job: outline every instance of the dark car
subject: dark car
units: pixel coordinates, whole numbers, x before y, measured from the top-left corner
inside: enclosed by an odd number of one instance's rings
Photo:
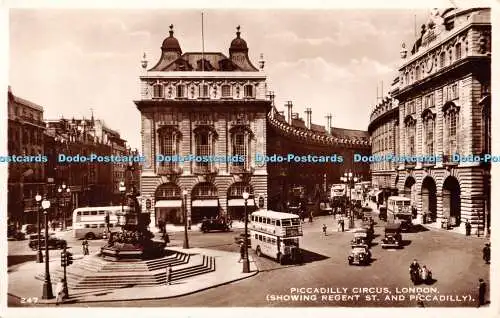
[[[348,257],[348,261],[349,265],[369,265],[371,261],[371,253],[369,249],[366,245],[352,245],[352,249],[350,254]]]
[[[212,219],[208,220],[204,220],[202,223],[200,228],[202,232],[206,233],[210,231],[224,231],[226,232],[230,230],[229,224],[223,219]]]
[[[385,228],[385,236],[383,239],[381,244],[382,248],[400,248],[402,243],[402,238],[401,233],[402,229],[400,223],[388,223]]]
[[[57,249],[61,249],[68,245],[67,244],[66,240],[62,239],[59,238],[53,235],[49,235],[48,240],[48,247],[50,248]],[[29,238],[29,247],[35,251],[38,247],[38,235],[36,234],[32,234]],[[41,248],[45,248],[45,239],[44,235],[40,235],[40,244]]]

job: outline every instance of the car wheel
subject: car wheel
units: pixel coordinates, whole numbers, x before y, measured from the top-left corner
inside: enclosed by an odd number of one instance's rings
[[[263,256],[262,255],[261,251],[260,246],[257,246],[256,251],[256,255],[259,257]]]
[[[90,232],[85,235],[85,239],[90,240],[94,240],[95,238],[95,234],[92,232]]]

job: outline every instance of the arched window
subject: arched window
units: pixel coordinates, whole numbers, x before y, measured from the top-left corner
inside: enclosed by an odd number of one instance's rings
[[[193,199],[214,198],[218,197],[217,189],[214,184],[213,184],[209,182],[204,182],[196,185],[193,189],[192,193],[192,197]]]
[[[253,136],[252,132],[244,126],[238,126],[230,130],[231,138],[231,154],[234,158],[238,157],[239,160],[232,160],[232,167],[247,168],[249,167],[250,156],[251,150],[250,151],[251,140]]]
[[[445,66],[446,62],[446,53],[443,51],[440,55],[440,66],[441,68]]]
[[[171,157],[179,154],[179,148],[180,134],[178,130],[174,128],[166,126],[160,129],[159,134],[159,152],[164,156],[169,156]],[[178,164],[177,161],[162,161],[159,166],[168,167],[177,167]]]
[[[450,102],[446,104],[443,108],[444,112],[445,121],[447,136],[447,140],[445,140],[445,145],[447,148],[446,154],[452,155],[459,152],[459,141],[457,127],[459,124],[459,108],[455,104]]]
[[[195,171],[201,173],[205,173],[210,172],[213,166],[213,163],[209,162],[211,157],[214,155],[215,141],[217,136],[214,130],[209,127],[205,126],[201,126],[194,130],[195,136],[195,154],[197,158],[195,165]]]
[[[405,121],[406,137],[406,154],[409,155],[415,155],[415,151],[416,125],[416,121],[410,116],[409,115]]]
[[[461,55],[462,51],[461,53],[462,48],[461,47],[461,43],[457,43],[455,47],[455,52],[456,60],[457,60],[461,59]]]
[[[253,192],[253,187],[247,183],[243,182],[236,182],[229,187],[227,196],[229,197],[227,198],[241,198],[244,191],[247,191],[250,195],[250,197],[253,197],[254,191]]]
[[[155,193],[155,200],[161,200],[176,199],[180,199],[181,197],[181,191],[179,186],[173,183],[167,183],[160,185],[157,189]]]
[[[432,112],[428,110],[423,113],[422,117],[424,125],[424,132],[425,136],[424,141],[424,148],[426,152],[425,154],[430,156],[434,154],[434,142],[435,120],[435,116]]]

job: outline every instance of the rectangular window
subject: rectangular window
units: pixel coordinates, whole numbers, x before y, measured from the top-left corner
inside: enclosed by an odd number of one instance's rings
[[[449,154],[452,155],[458,152],[457,145],[458,147],[457,138],[457,116],[455,113],[451,113],[448,117],[449,139],[448,137],[449,150]]]
[[[178,85],[176,88],[176,97],[179,98],[185,98],[186,96],[186,89],[185,85]]]
[[[451,86],[451,91],[452,99],[457,99],[458,97],[458,84],[455,84]]]
[[[426,125],[426,135],[427,155],[432,155],[434,152],[433,144],[434,132],[434,121],[432,120],[427,120]]]
[[[199,97],[202,98],[208,98],[209,96],[209,86],[207,84],[203,84],[199,86]]]
[[[159,84],[155,84],[154,86],[153,84],[153,98],[163,98],[164,96],[164,90],[163,85]]]
[[[247,98],[251,98],[255,97],[254,94],[254,87],[251,85],[245,85],[244,90],[244,97]]]
[[[445,65],[446,60],[446,56],[445,52],[442,52],[440,55],[440,67],[444,67]]]
[[[224,98],[228,98],[232,96],[231,90],[231,86],[229,85],[222,85],[222,97]]]

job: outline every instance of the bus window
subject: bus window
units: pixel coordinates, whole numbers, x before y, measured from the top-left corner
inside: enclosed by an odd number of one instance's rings
[[[82,214],[84,216],[88,216],[89,215],[89,211],[83,211]]]
[[[273,219],[272,218],[271,223],[273,226],[276,225],[276,223],[275,225],[276,221],[277,220]]]
[[[300,225],[300,222],[298,218],[290,220],[292,221],[292,225]]]
[[[91,224],[91,228],[97,228],[98,226],[98,224]]]
[[[254,216],[252,214],[251,219],[251,221],[254,221]]]
[[[81,216],[82,214],[81,210],[80,212],[79,210],[77,213],[77,216]]]
[[[290,226],[291,224],[291,220],[289,219],[285,219],[283,220],[282,221],[282,226]]]
[[[255,235],[255,239],[257,240],[258,239],[258,235],[256,233]]]
[[[271,224],[271,222],[270,218],[266,218],[266,224]]]
[[[271,241],[272,244],[275,244],[276,243],[276,239],[274,238],[272,238]]]
[[[90,215],[94,216],[97,215],[97,211],[90,211]]]
[[[280,220],[276,220],[276,226],[281,226],[281,221]]]
[[[88,228],[91,226],[89,224],[84,224],[86,225],[83,227]]]
[[[105,211],[98,211],[98,214],[101,215],[105,215]]]

